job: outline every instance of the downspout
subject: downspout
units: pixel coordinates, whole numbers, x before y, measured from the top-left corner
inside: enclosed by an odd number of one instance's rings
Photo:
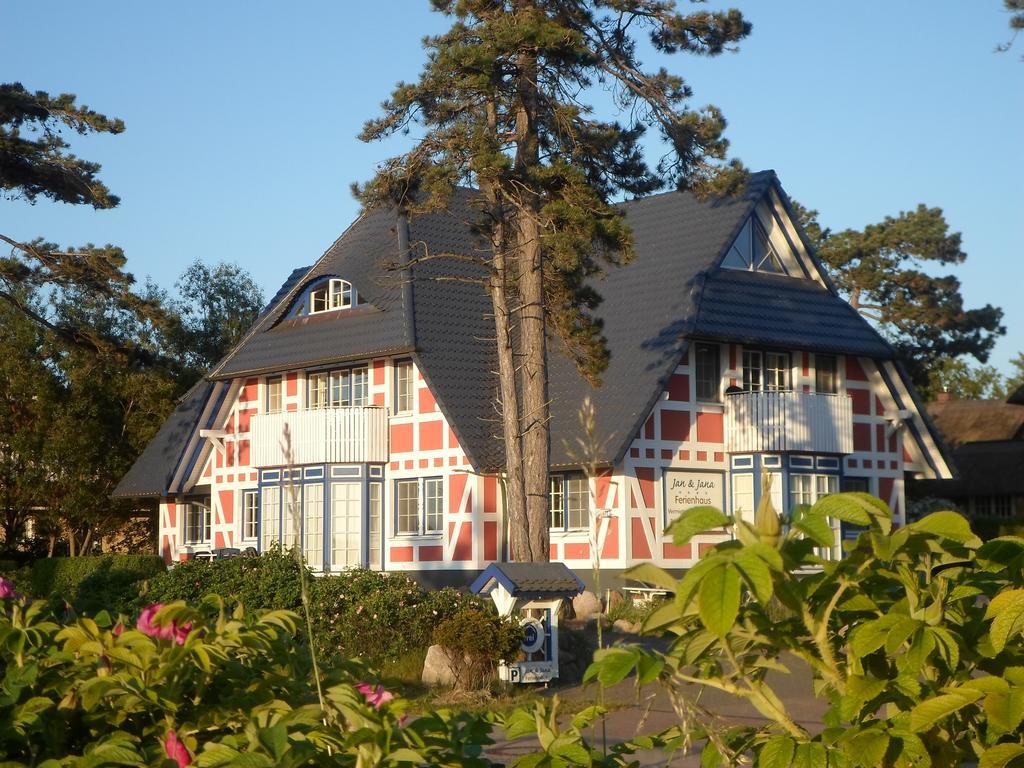
[[[403,308],[405,315],[405,328],[408,345],[415,350],[416,344],[414,307],[413,302],[413,291],[411,267],[409,265],[409,228],[408,217],[405,211],[399,209],[397,227],[398,258],[403,276],[402,294]]]

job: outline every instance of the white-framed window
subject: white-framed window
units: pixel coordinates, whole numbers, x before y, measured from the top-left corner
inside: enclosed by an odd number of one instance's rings
[[[834,394],[838,394],[838,366],[836,356],[816,353],[814,357],[815,363],[815,388],[817,393]]]
[[[184,541],[186,545],[209,544],[211,540],[211,511],[210,498],[191,501],[185,505],[184,524]]]
[[[301,494],[297,486],[290,486],[282,489],[283,497],[283,510],[281,536],[281,544],[284,551],[290,551],[298,546],[300,542],[301,518]]]
[[[697,400],[717,402],[721,400],[720,389],[721,379],[720,348],[719,344],[703,343],[695,343],[694,348],[694,359],[696,394]]]
[[[414,408],[415,403],[414,374],[414,368],[411,360],[401,360],[396,362],[394,366],[395,384],[395,413],[402,413],[411,412]]]
[[[732,515],[750,522],[754,520],[755,509],[754,498],[754,477],[752,473],[742,473],[732,475]]]
[[[324,284],[312,290],[310,294],[310,314],[336,309],[342,309],[354,307],[358,304],[358,296],[356,291],[349,282],[339,279],[330,279]]]
[[[1000,518],[1007,519],[1013,517],[1014,513],[1013,497],[1009,495],[990,495],[986,496],[976,496],[974,499],[974,515],[978,517],[991,518]]]
[[[368,404],[368,370],[366,366],[362,366],[330,372],[330,389],[329,406],[334,407],[341,407],[364,406]]]
[[[769,351],[754,349],[744,349],[742,357],[743,366],[742,375],[742,388],[746,391],[788,391],[790,387],[790,357],[787,352]]]
[[[586,530],[589,526],[590,496],[588,480],[583,473],[569,473],[551,476],[549,495],[550,524],[552,529],[571,530]]]
[[[261,529],[261,551],[268,551],[281,544],[280,531],[280,499],[281,489],[276,486],[262,488],[261,509],[262,524]]]
[[[311,373],[307,376],[308,384],[308,408],[313,409],[324,408],[328,406],[329,383],[329,374],[325,372],[318,372],[316,373]]]
[[[266,379],[266,409],[267,413],[276,413],[283,411],[283,378],[279,376]]]
[[[432,534],[441,533],[443,529],[444,509],[444,488],[443,477],[430,477],[395,481],[395,533],[401,535]]]
[[[259,507],[259,495],[257,490],[246,490],[241,492],[242,526],[242,538],[246,540],[255,540],[258,535]]]
[[[812,505],[823,497],[839,492],[839,478],[835,475],[792,473],[789,478],[790,482],[790,511],[799,505]]]
[[[323,482],[306,483],[303,488],[303,501],[304,513],[302,537],[303,541],[303,555],[306,562],[310,567],[318,570],[323,568],[324,534],[323,524],[324,520],[324,505]]]
[[[786,274],[780,257],[760,222],[753,215],[744,225],[721,264],[723,268]]]
[[[371,569],[377,570],[381,568],[383,493],[383,482],[371,482],[368,486],[368,512],[369,516],[368,537],[368,545],[369,553],[368,564]]]
[[[331,482],[331,568],[337,569],[363,566],[362,513],[362,486],[360,482]]]

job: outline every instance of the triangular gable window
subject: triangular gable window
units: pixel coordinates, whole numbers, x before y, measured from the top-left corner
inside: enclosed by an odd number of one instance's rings
[[[751,217],[746,222],[721,263],[721,267],[781,274],[787,274],[779,256],[763,228],[756,218]]]

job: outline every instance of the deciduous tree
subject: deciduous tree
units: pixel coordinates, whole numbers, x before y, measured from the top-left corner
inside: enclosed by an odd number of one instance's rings
[[[721,179],[727,146],[722,115],[713,106],[694,111],[687,104],[692,91],[681,77],[642,65],[637,37],[643,35],[657,52],[716,56],[748,35],[751,27],[737,10],[680,12],[670,0],[433,0],[434,8],[454,19],[448,32],[425,40],[429,59],[416,83],[399,83],[379,118],[366,123],[361,138],[375,141],[416,127],[421,136],[410,151],[385,163],[371,182],[357,191],[365,205],[397,204],[412,213],[445,205],[456,185],[469,184],[479,189],[479,219],[472,222],[489,240],[487,252],[474,257],[494,308],[512,554],[518,560],[547,560],[549,443],[547,377],[548,333],[559,336],[581,373],[596,383],[608,358],[600,323],[591,313],[600,299],[589,280],[606,265],[626,263],[634,256],[631,234],[613,200],[619,195],[643,195],[666,183],[692,189]],[[645,162],[638,143],[647,128],[655,129],[670,149],[653,169]],[[598,87],[610,91],[622,122],[600,119],[588,101]]]

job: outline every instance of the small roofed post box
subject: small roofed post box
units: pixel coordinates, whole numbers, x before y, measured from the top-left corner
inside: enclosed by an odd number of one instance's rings
[[[522,659],[503,661],[499,668],[499,678],[510,683],[530,683],[547,682],[559,676],[558,657],[558,615],[562,602],[584,591],[583,582],[563,563],[493,563],[471,584],[471,592],[480,595],[490,595],[501,616],[519,616],[523,628]]]

